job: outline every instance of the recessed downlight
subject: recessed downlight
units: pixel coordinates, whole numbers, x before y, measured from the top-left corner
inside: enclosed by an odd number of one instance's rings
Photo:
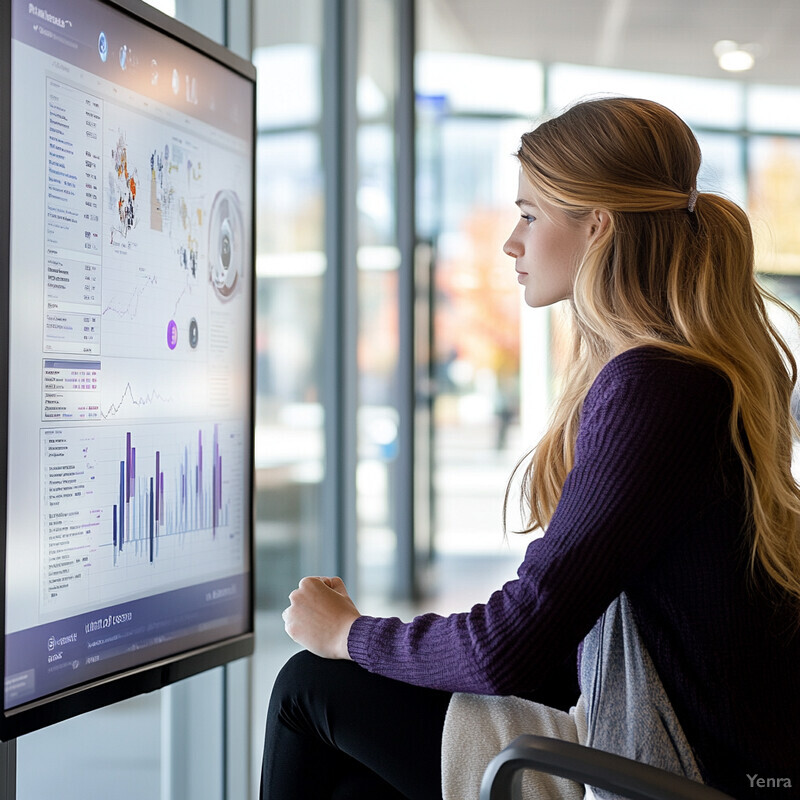
[[[756,46],[752,44],[741,44],[733,40],[720,40],[714,45],[713,50],[714,54],[717,59],[719,67],[726,71],[737,72],[746,71],[753,68],[755,61],[755,56]]]

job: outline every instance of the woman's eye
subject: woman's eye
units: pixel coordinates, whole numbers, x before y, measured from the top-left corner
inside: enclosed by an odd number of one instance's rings
[[[525,222],[529,224],[533,222],[536,218],[531,215],[521,215],[521,219],[525,221]]]

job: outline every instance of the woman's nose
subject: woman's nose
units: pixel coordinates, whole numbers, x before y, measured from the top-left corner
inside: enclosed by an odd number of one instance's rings
[[[510,257],[517,258],[521,255],[520,250],[519,243],[514,241],[513,234],[505,243],[503,246],[503,252]]]

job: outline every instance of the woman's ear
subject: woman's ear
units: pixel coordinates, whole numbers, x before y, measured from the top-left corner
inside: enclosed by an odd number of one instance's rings
[[[607,210],[598,208],[590,212],[589,221],[589,239],[593,240],[606,231],[610,223],[610,215]]]

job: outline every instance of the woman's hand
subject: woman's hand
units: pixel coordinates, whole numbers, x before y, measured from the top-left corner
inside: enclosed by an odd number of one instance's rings
[[[337,577],[304,577],[298,587],[289,595],[290,605],[282,614],[287,634],[296,642],[311,652],[321,657],[337,659],[350,659],[347,647],[347,639],[351,625],[360,615],[348,594],[343,581]]]

